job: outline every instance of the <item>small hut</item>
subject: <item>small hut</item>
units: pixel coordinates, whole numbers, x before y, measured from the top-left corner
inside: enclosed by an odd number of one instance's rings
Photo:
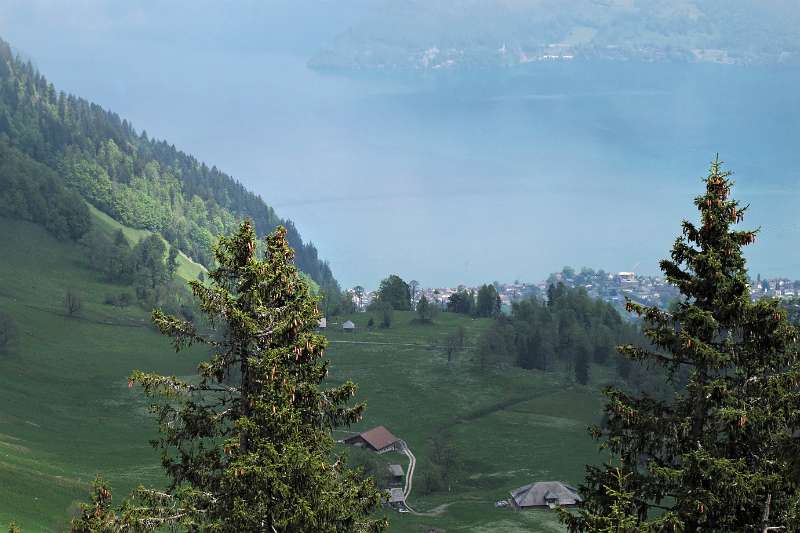
[[[390,484],[397,486],[404,484],[404,472],[402,466],[398,464],[391,464],[387,466],[390,476]]]
[[[346,332],[353,333],[355,330],[355,325],[352,321],[348,320],[342,324],[342,330]]]
[[[402,488],[391,488],[387,489],[388,495],[388,502],[389,506],[395,509],[402,509],[406,507],[405,502],[405,498],[404,493]]]

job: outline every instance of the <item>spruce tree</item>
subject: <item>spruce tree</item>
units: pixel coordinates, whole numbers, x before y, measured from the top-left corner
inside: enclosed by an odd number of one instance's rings
[[[139,488],[118,511],[116,521],[141,529],[170,528],[194,531],[368,532],[384,530],[386,522],[371,515],[382,499],[372,481],[347,468],[333,450],[332,428],[360,420],[365,404],[348,406],[357,389],[351,381],[332,389],[321,386],[329,370],[323,355],[327,340],[313,331],[320,317],[316,302],[292,261],[293,255],[282,226],[267,238],[265,259],[257,258],[255,232],[251,223],[244,222],[237,233],[221,240],[214,250],[218,267],[209,273],[209,285],[197,281],[189,282],[201,308],[219,331],[213,335],[198,331],[192,323],[155,311],[152,318],[163,334],[170,336],[177,351],[199,343],[213,350],[210,358],[199,365],[196,380],[136,372],[130,377],[130,385],[139,384],[155,402],[153,409],[159,419],[160,437],[154,444],[162,450],[162,464],[172,482],[165,492]]]
[[[737,229],[746,208],[730,197],[732,182],[717,157],[705,179],[706,192],[694,200],[701,218],[699,226],[685,220],[669,259],[660,263],[667,280],[681,290],[684,299],[669,312],[628,302],[627,308],[643,319],[643,330],[653,347],[620,346],[621,353],[630,360],[663,367],[668,378],[689,375],[673,399],[663,402],[645,394],[635,395],[613,387],[607,389],[606,424],[591,431],[613,459],[601,467],[587,466],[587,477],[582,488],[586,506],[576,515],[562,515],[571,532],[595,531],[594,525],[620,511],[619,500],[609,496],[608,488],[625,479],[619,491],[632,495],[627,531],[733,532],[760,531],[766,526],[798,527],[791,517],[797,496],[786,450],[795,442],[791,435],[798,426],[797,386],[800,382],[795,345],[797,332],[775,300],[751,301],[742,247],[755,241],[756,232]]]

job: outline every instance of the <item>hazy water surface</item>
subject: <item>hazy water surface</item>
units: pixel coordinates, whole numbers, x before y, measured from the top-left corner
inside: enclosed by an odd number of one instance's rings
[[[168,24],[149,28],[160,40],[133,33],[73,35],[66,31],[41,41],[35,19],[25,31],[20,25],[0,29],[60,87],[110,107],[156,137],[163,138],[234,175],[297,224],[303,235],[316,243],[343,284],[373,286],[390,272],[433,285],[520,279],[537,280],[566,264],[653,273],[677,234],[681,217],[694,216],[690,199],[702,189],[699,179],[716,151],[737,171],[737,195],[752,207],[748,225],[763,227],[763,234],[750,253],[752,270],[763,274],[800,277],[797,222],[800,108],[798,71],[706,65],[548,64],[522,70],[463,73],[363,74],[348,76],[310,71],[305,64],[315,45],[281,45],[281,30],[299,43],[300,36],[274,22],[271,32],[226,41],[225,36],[171,33]],[[316,19],[318,41],[335,32]]]

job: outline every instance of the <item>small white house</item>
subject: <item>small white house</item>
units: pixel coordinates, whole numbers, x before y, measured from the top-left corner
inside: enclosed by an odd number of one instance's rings
[[[317,328],[319,330],[325,330],[327,327],[327,321],[326,317],[323,317],[319,319],[319,320]]]
[[[352,321],[348,320],[342,324],[342,330],[346,332],[351,332],[351,333],[355,331],[355,325]]]

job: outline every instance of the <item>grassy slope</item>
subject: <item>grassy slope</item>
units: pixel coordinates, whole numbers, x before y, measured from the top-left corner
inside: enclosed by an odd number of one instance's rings
[[[80,247],[54,239],[38,226],[0,218],[0,249],[5,250],[0,265],[0,308],[16,318],[21,334],[17,351],[0,359],[0,526],[14,518],[28,531],[53,531],[63,524],[73,500],[83,498],[95,473],[102,472],[122,494],[139,481],[156,483],[161,479],[157,453],[147,445],[154,428],[138,392],[127,389],[126,377],[135,367],[183,375],[191,373],[195,365],[188,356],[175,357],[167,341],[150,327],[147,313],[134,306],[121,310],[101,304],[105,294],[119,288],[100,281],[99,276],[87,269]],[[83,302],[82,317],[65,317],[61,301],[67,288],[79,293]]]
[[[93,217],[94,226],[110,236],[112,236],[117,230],[121,230],[132,246],[153,233],[143,229],[136,229],[125,226],[118,222],[108,215],[102,212],[87,202],[87,204]],[[187,281],[195,280],[200,272],[205,272],[205,268],[191,259],[182,252],[179,252],[177,260],[178,266],[177,275]]]
[[[22,334],[19,349],[10,356],[0,356],[0,507],[0,527],[14,518],[29,531],[53,531],[63,525],[74,500],[82,499],[95,472],[103,472],[121,496],[136,483],[157,483],[161,480],[157,454],[147,445],[155,427],[138,392],[128,390],[125,378],[134,367],[185,376],[193,371],[194,363],[189,356],[175,357],[166,341],[148,326],[147,313],[133,306],[122,311],[102,304],[105,294],[120,289],[103,282],[87,268],[80,248],[54,239],[36,225],[0,219],[0,249],[6,250],[0,265],[0,308],[16,317]],[[354,379],[368,403],[367,417],[355,430],[382,423],[408,442],[418,458],[415,488],[409,501],[417,510],[426,511],[448,505],[437,517],[389,513],[393,532],[418,532],[433,527],[451,531],[560,531],[551,512],[518,513],[493,507],[493,501],[507,497],[507,490],[540,478],[579,482],[585,463],[598,459],[584,428],[599,418],[600,402],[596,389],[573,386],[563,375],[516,370],[478,371],[466,351],[450,366],[434,345],[461,324],[472,341],[490,322],[446,314],[439,315],[434,326],[412,324],[411,313],[396,313],[392,329],[366,331],[367,314],[351,317],[359,327],[357,334],[344,334],[332,324],[329,330],[332,380]],[[450,491],[423,497],[420,485],[430,456],[429,437],[444,428],[459,450],[464,467]],[[60,301],[68,287],[82,295],[84,310],[80,318],[65,317]],[[112,233],[120,225],[94,211],[98,226]],[[181,276],[189,280],[197,277],[192,265],[185,259]],[[147,233],[123,228],[131,242]],[[405,464],[403,456],[383,458]]]
[[[417,511],[430,511],[446,504],[447,508],[437,516],[415,516],[390,512],[391,532],[417,532],[437,528],[449,531],[563,531],[550,511],[517,512],[493,507],[494,502],[508,497],[509,490],[537,480],[562,480],[576,484],[583,478],[583,464],[599,460],[596,447],[586,434],[586,427],[598,421],[601,413],[601,400],[597,389],[573,385],[564,375],[516,369],[481,371],[472,364],[470,351],[464,353],[450,366],[441,351],[424,345],[434,345],[459,325],[465,326],[472,341],[490,322],[449,314],[439,315],[434,326],[413,325],[411,313],[395,313],[395,323],[390,330],[367,330],[368,315],[363,314],[350,317],[360,328],[356,334],[343,333],[333,325],[327,334],[332,341],[328,353],[332,360],[332,379],[352,378],[360,387],[360,395],[368,404],[366,418],[355,430],[382,424],[407,442],[417,457],[417,469],[414,486],[409,502]],[[445,429],[462,457],[463,469],[450,491],[424,496],[420,487],[430,454],[430,436]],[[349,344],[353,341],[420,345]],[[405,457],[396,455],[386,459],[406,465]],[[599,376],[605,376],[603,369],[594,369]]]

